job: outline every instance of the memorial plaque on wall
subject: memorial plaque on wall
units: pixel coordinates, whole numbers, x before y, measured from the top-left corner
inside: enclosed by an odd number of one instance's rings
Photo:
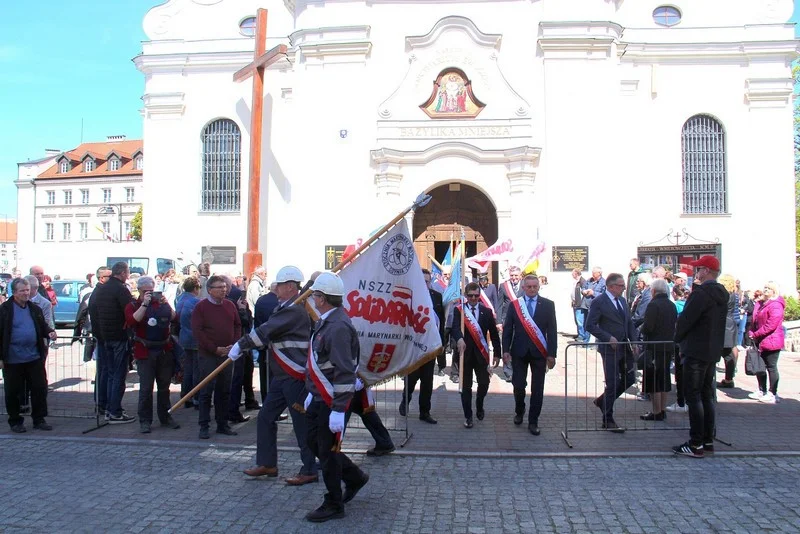
[[[203,246],[201,250],[201,257],[203,262],[207,262],[213,264],[225,264],[232,265],[237,263],[236,246]]]
[[[335,266],[341,262],[346,245],[326,245],[325,248],[325,261],[324,259],[325,270],[332,270]]]
[[[552,246],[552,271],[557,272],[571,271],[574,269],[578,269],[582,271],[588,271],[589,267],[588,262],[588,246]]]

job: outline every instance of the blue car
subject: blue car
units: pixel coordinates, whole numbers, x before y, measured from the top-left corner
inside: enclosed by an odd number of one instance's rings
[[[51,286],[55,291],[58,303],[55,308],[54,321],[57,325],[73,325],[76,317],[79,306],[78,296],[81,288],[86,284],[86,280],[55,280],[51,282]]]

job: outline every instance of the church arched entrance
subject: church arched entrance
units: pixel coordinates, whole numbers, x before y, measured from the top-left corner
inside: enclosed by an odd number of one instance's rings
[[[466,257],[474,256],[496,242],[498,238],[498,225],[496,209],[490,199],[481,191],[471,186],[461,183],[449,183],[435,188],[427,193],[433,197],[429,204],[415,211],[413,222],[413,235],[415,242],[415,247],[421,266],[430,268],[432,257],[441,263],[447,253],[451,241],[456,242],[460,239],[461,227],[464,229],[466,244]],[[497,283],[497,263],[489,269],[490,282]]]

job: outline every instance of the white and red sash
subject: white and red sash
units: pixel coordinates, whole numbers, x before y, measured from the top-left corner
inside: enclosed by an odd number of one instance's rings
[[[528,311],[527,307],[523,302],[525,297],[520,297],[513,301],[513,304],[526,332],[532,341],[544,358],[548,357],[546,338],[538,326],[533,320]]]
[[[505,291],[509,301],[513,301],[517,298],[518,298],[516,293],[514,291],[510,279],[502,284],[502,286],[504,290]]]
[[[483,305],[489,309],[490,309],[494,317],[496,318],[495,308],[486,294],[482,287],[480,290],[480,300]]]
[[[272,350],[273,356],[276,362],[288,375],[297,380],[305,381],[305,368],[296,363],[283,353],[282,349],[289,348],[306,348],[309,342],[298,341],[296,342],[290,341],[284,342],[276,342],[272,343]]]
[[[465,318],[465,324],[473,339],[477,347],[479,347],[481,353],[489,366],[490,363],[490,355],[489,346],[484,334],[482,333],[477,319],[469,312],[461,306],[458,306]]]
[[[317,354],[313,351],[312,344],[309,343],[308,363],[307,366],[309,377],[316,386],[323,400],[328,407],[331,408],[334,394],[334,387],[321,371],[317,362]]]

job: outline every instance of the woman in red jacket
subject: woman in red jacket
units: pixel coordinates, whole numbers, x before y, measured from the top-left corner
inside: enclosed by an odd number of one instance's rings
[[[756,344],[765,363],[767,372],[756,374],[759,390],[752,393],[749,397],[764,403],[773,404],[780,402],[777,392],[779,377],[777,366],[779,355],[784,346],[784,332],[783,325],[785,305],[784,299],[779,295],[778,286],[773,282],[767,282],[764,287],[763,299],[755,304],[752,329],[749,334]],[[769,377],[769,389],[767,389],[767,373]]]

